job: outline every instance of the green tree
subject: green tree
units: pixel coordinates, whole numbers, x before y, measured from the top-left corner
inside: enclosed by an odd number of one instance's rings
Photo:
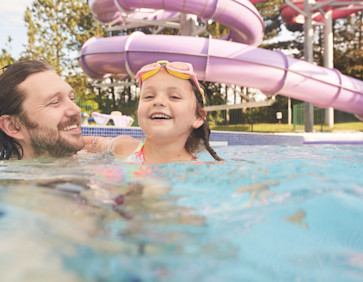
[[[280,34],[282,30],[282,25],[284,24],[280,16],[280,9],[283,2],[282,0],[273,0],[269,1],[264,1],[260,2],[255,5],[260,14],[263,19],[265,26],[264,39],[265,41],[274,38]]]
[[[11,51],[11,45],[12,39],[10,35],[8,38],[8,40],[5,44],[5,48],[2,48],[0,56],[0,68],[6,67],[8,65],[14,63],[14,59],[11,55],[10,53]]]
[[[77,62],[75,59],[78,55],[79,50],[86,40],[93,36],[106,36],[107,32],[102,29],[99,24],[92,20],[91,14],[86,0],[35,0],[30,8],[27,8],[24,17],[25,22],[28,32],[28,44],[24,53],[23,57],[28,59],[41,57],[47,60],[56,70],[58,74],[78,66]]]
[[[359,11],[356,15],[344,19],[340,19],[335,22],[334,29],[334,67],[338,69],[343,73],[361,80],[363,80],[363,12]]]

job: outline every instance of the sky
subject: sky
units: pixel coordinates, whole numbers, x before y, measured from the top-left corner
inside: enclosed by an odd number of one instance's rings
[[[27,38],[26,29],[24,19],[24,14],[26,7],[30,7],[33,1],[34,0],[3,0],[1,4],[0,11],[0,50],[8,46],[6,44],[9,34],[12,38],[11,49],[10,54],[16,59],[18,59],[21,51],[24,51],[24,47],[22,45],[26,44]]]

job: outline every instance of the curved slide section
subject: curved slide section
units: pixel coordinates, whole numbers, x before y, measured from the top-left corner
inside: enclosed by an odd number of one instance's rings
[[[136,32],[129,36],[119,36],[108,38],[92,38],[86,42],[81,51],[81,63],[86,73],[95,78],[103,78],[113,75],[123,76],[128,73],[131,77],[145,64],[156,61],[162,58],[171,61],[187,61],[192,63],[200,80],[258,88],[265,94],[278,94],[313,103],[319,107],[332,107],[344,111],[354,113],[363,118],[363,81],[348,77],[333,69],[328,69],[286,56],[282,53],[254,47],[238,43],[206,38],[159,35],[145,35],[140,32]]]
[[[140,32],[136,32],[129,36],[119,36],[107,38],[92,38],[85,43],[81,50],[80,61],[81,65],[87,74],[94,78],[100,79],[112,76],[122,77],[126,75],[134,76],[140,67],[148,63],[163,59],[171,61],[187,61],[193,64],[200,80],[258,88],[266,94],[278,94],[312,103],[319,107],[331,107],[354,114],[363,119],[363,81],[343,75],[337,70],[320,67],[304,61],[288,57],[282,53],[259,48],[239,43],[221,40],[196,37],[157,35],[146,35]],[[175,6],[185,1],[154,0],[149,2],[171,3]],[[215,7],[221,6],[225,2],[238,2],[226,0],[219,1]],[[139,0],[129,0],[130,3],[147,2]],[[96,3],[107,0],[92,0]],[[124,8],[134,9],[136,5]],[[250,17],[256,14],[251,12]]]
[[[234,41],[252,45],[258,45],[262,40],[264,32],[264,24],[262,19],[255,7],[250,1],[246,0],[190,0],[186,1],[174,0],[146,0],[89,0],[90,8],[96,20],[104,24],[116,24],[124,21],[123,14],[132,13],[135,9],[144,8],[157,10],[161,10],[194,14],[203,19],[212,19],[224,25],[230,29],[230,39]]]

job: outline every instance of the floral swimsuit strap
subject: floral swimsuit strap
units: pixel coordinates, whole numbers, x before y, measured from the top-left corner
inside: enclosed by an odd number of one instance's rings
[[[143,148],[144,150],[144,141],[141,141],[138,146],[134,152],[128,157],[126,158],[125,162],[132,163],[143,164],[145,160],[144,155]]]
[[[133,155],[134,155],[138,163],[143,164],[145,162],[144,153],[144,141],[143,141],[141,142],[140,142]]]

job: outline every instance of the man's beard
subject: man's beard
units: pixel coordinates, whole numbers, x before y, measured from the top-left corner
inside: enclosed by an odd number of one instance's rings
[[[65,123],[58,125],[58,130],[44,127],[40,127],[38,123],[30,121],[28,117],[23,118],[23,122],[25,126],[27,126],[30,138],[31,145],[34,151],[34,155],[38,157],[42,156],[53,157],[63,157],[70,156],[76,153],[83,148],[84,144],[83,142],[76,144],[71,142],[60,135],[59,130],[65,127],[70,124],[78,123],[79,119],[75,116],[70,118],[70,120],[66,125]]]

